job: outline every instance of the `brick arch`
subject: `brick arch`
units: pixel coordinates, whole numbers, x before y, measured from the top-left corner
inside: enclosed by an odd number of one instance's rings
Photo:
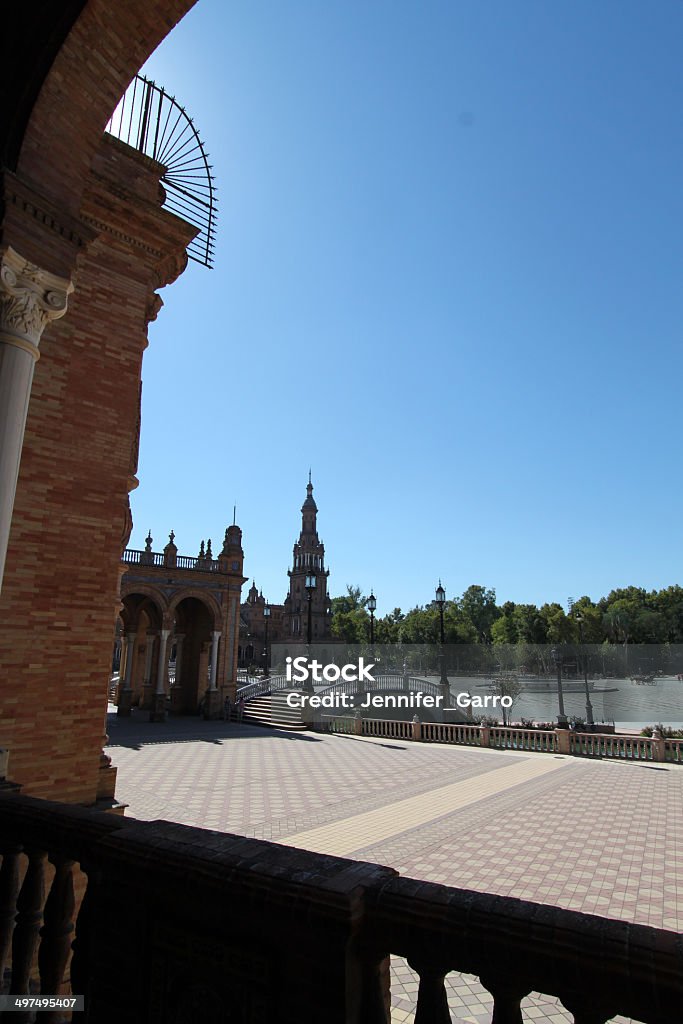
[[[63,212],[77,218],[86,177],[105,126],[127,85],[153,51],[197,0],[87,0],[65,35],[56,13],[44,12],[45,17],[54,21],[55,28],[51,45],[46,45],[47,56],[34,68],[32,90],[37,96],[22,125],[13,126],[14,133],[23,132],[22,137],[5,140],[5,147],[15,154],[16,171],[20,178],[31,183]],[[44,250],[22,253],[28,258],[40,258],[41,266],[65,275],[66,267],[60,263],[58,249],[52,249],[53,266],[46,266]],[[19,32],[14,44],[30,53],[33,42],[30,32]],[[53,60],[45,72],[45,66],[51,55]]]
[[[121,601],[124,602],[128,598],[140,595],[153,603],[158,613],[160,626],[161,626],[167,616],[168,608],[168,601],[161,591],[155,587],[147,584],[131,584],[127,587],[124,580],[121,591]],[[128,611],[124,608],[118,613],[123,623],[127,625]],[[136,619],[139,614],[139,608],[136,611]]]
[[[168,619],[172,618],[179,603],[188,598],[194,598],[204,605],[212,619],[212,630],[221,630],[221,609],[213,596],[198,588],[187,587],[174,594],[168,605],[167,614]]]

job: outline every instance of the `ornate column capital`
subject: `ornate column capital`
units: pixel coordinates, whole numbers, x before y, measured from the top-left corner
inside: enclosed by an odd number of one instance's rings
[[[73,290],[73,284],[70,280],[59,277],[29,262],[9,246],[0,258],[0,336],[3,341],[27,351],[36,361],[39,357],[38,348],[43,331],[48,323],[61,317],[66,313],[68,297]]]

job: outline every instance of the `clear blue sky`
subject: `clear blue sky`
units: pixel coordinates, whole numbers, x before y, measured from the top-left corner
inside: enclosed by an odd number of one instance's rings
[[[683,4],[677,0],[575,0],[570,4],[523,0],[393,2],[345,0],[201,0],[150,60],[145,72],[177,96],[195,120],[214,164],[221,204],[215,270],[192,265],[164,297],[145,357],[140,487],[133,495],[133,546],[140,547],[149,526],[160,551],[172,526],[181,552],[192,554],[209,535],[217,548],[236,501],[249,573],[271,601],[282,601],[310,464],[335,595],[351,583],[376,590],[380,612],[429,601],[440,576],[452,597],[474,582],[495,588],[500,601],[560,601],[633,583],[652,589],[682,581],[683,293],[681,288],[683,204]]]

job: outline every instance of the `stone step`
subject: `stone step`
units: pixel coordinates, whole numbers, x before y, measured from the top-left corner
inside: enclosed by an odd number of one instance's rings
[[[243,720],[276,728],[291,730],[303,730],[307,728],[306,724],[302,719],[301,709],[290,708],[286,701],[286,694],[280,694],[276,692],[275,694],[254,698],[246,702],[243,716]]]

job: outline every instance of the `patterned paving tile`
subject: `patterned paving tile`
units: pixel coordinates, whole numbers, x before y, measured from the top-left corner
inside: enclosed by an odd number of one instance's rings
[[[446,985],[449,1007],[453,1024],[490,1024],[493,1010],[493,999],[475,976],[455,973],[448,974]],[[391,972],[392,1014],[392,1024],[413,1024],[419,979],[403,958],[392,957]],[[521,1007],[524,1021],[560,1024],[573,1024],[573,1015],[563,1007],[558,999],[533,992],[523,1001]],[[618,1016],[613,1018],[611,1024],[640,1024],[629,1018]]]
[[[272,731],[253,726],[179,719],[152,725],[135,716],[127,720],[110,716],[110,753],[119,770],[117,792],[134,817],[160,818],[297,845],[297,836],[322,829],[333,843],[336,834],[345,853],[392,866],[409,876],[456,886],[517,897],[679,931],[683,929],[683,769],[476,750],[454,747]],[[480,1024],[491,1019],[491,998],[475,978],[452,973],[447,981],[452,1020]],[[392,965],[392,1021],[397,1024],[413,1021],[418,981],[406,963],[395,958]],[[537,994],[525,1001],[524,1020],[564,1024],[572,1018],[555,1000]],[[548,758],[558,770],[500,789],[491,780],[511,776],[500,769]],[[393,815],[395,825],[378,842],[364,843],[365,832],[349,840],[353,820]],[[469,780],[481,792],[478,800],[445,807],[434,796]],[[426,807],[434,797],[434,812],[402,819],[395,808],[420,806],[422,796]]]

